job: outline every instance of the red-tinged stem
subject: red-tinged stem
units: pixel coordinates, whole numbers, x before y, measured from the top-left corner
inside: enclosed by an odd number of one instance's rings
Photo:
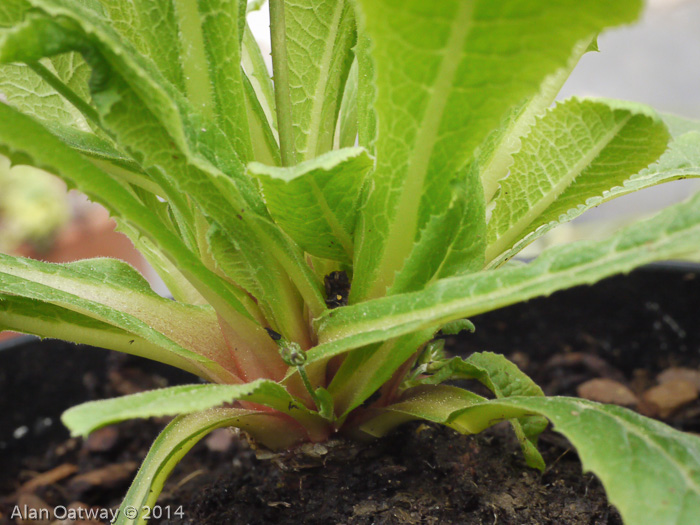
[[[231,353],[231,357],[235,367],[235,372],[245,383],[262,378],[280,381],[286,374],[287,366],[283,361],[273,340],[268,337],[258,338],[257,343],[254,347],[220,316],[217,317],[224,337]]]

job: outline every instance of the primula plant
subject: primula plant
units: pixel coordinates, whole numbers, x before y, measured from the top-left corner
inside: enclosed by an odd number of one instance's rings
[[[0,89],[8,104],[0,104],[0,151],[14,162],[49,170],[106,207],[164,280],[175,300],[160,298],[134,269],[117,260],[99,259],[56,265],[0,255],[0,328],[104,347],[157,360],[197,374],[204,382],[80,405],[63,416],[75,436],[129,418],[177,415],[154,443],[123,505],[152,506],[174,464],[201,438],[218,427],[239,427],[259,445],[275,452],[337,436],[359,440],[381,437],[403,422],[422,418],[470,434],[509,419],[530,467],[544,468],[535,442],[549,421],[576,446],[585,468],[597,474],[627,523],[692,523],[700,518],[700,440],[621,408],[572,398],[549,398],[505,357],[484,351],[463,359],[446,357],[436,335],[472,329],[469,317],[659,260],[689,256],[700,247],[700,195],[602,240],[583,241],[548,250],[529,263],[510,261],[522,248],[551,229],[610,199],[653,185],[700,174],[700,125],[629,102],[575,98],[553,104],[557,92],[584,52],[596,51],[596,37],[604,28],[634,22],[642,9],[640,0],[438,0],[270,0],[273,79],[246,22],[246,3],[242,0],[3,0],[0,6]],[[465,378],[479,380],[494,394],[488,399],[445,382]],[[119,523],[141,523],[145,517],[120,515]]]

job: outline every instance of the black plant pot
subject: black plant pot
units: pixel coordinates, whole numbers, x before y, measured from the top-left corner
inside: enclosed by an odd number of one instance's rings
[[[541,521],[568,523],[621,523],[616,511],[607,505],[602,488],[592,476],[581,476],[580,463],[563,438],[554,434],[543,435],[543,452],[549,467],[543,475],[526,468],[515,441],[501,428],[479,436],[458,436],[450,431],[411,424],[348,460],[329,456],[323,468],[297,469],[298,463],[285,471],[269,461],[258,462],[244,443],[235,441],[226,451],[199,444],[176,472],[160,500],[163,505],[184,505],[185,517],[162,523],[371,523],[432,522],[473,523],[531,523]],[[665,264],[646,267],[626,276],[619,276],[476,317],[477,333],[448,338],[449,350],[462,355],[487,350],[505,354],[516,362],[552,395],[575,395],[579,383],[603,375],[640,388],[653,383],[658,372],[672,366],[700,367],[700,266]],[[0,492],[13,490],[9,485],[21,467],[27,469],[27,454],[51,456],[44,452],[68,437],[58,418],[61,412],[75,403],[117,393],[105,387],[115,366],[124,368],[124,362],[110,352],[61,343],[26,338],[5,344],[0,354],[0,458],[5,476]],[[190,375],[159,365],[128,357],[125,365],[166,379],[171,384],[195,381]],[[700,432],[700,402],[694,401],[666,422],[687,431]],[[83,497],[92,506],[114,505],[123,489],[104,500],[96,493]],[[60,481],[56,491],[39,494],[55,503],[62,498]],[[124,462],[126,451],[111,454]],[[145,453],[143,444],[136,455]]]

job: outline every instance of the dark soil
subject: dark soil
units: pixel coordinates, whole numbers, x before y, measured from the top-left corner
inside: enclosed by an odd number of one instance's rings
[[[526,467],[509,427],[500,425],[478,436],[461,436],[448,429],[414,423],[371,445],[329,444],[315,450],[315,458],[299,453],[259,461],[246,442],[227,430],[218,431],[196,446],[177,468],[159,500],[164,518],[151,522],[175,524],[339,524],[343,523],[568,524],[621,524],[617,511],[608,505],[602,487],[593,475],[582,475],[578,458],[564,438],[548,431],[542,436],[540,448],[548,466],[544,474]],[[627,387],[635,399],[634,408],[651,415],[659,415],[659,407],[647,400],[649,389],[658,384],[657,375],[675,366],[697,373],[700,362],[700,274],[692,271],[639,271],[627,277],[615,277],[592,287],[582,287],[475,318],[477,332],[449,339],[451,350],[463,355],[483,349],[503,353],[515,361],[550,394],[574,395],[590,379],[604,378]],[[9,352],[0,352],[0,465],[0,523],[21,523],[10,518],[14,505],[116,508],[139,464],[164,421],[129,422],[99,431],[86,441],[69,438],[56,419],[61,410],[80,400],[118,395],[165,384],[192,381],[186,376],[133,358],[67,346],[34,348],[17,363],[4,362]],[[674,408],[664,420],[683,430],[700,432],[700,403],[696,398]],[[21,386],[30,368],[51,370],[51,379],[31,387]],[[20,420],[11,409],[32,404],[39,411],[30,420]],[[58,361],[70,364],[57,382]]]

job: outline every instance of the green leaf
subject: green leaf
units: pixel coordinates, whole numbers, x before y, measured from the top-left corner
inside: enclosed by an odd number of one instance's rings
[[[329,311],[315,322],[320,344],[308,352],[309,362],[330,357],[352,349],[431,327],[438,328],[449,321],[482,313],[581,284],[592,283],[611,275],[628,271],[653,261],[672,258],[695,252],[700,241],[700,194],[685,202],[668,208],[652,218],[624,229],[607,239],[599,241],[585,241],[547,250],[530,264],[440,280],[421,291],[378,299]]]
[[[582,399],[553,397],[549,398],[518,397],[484,402],[455,412],[449,418],[449,425],[470,433],[479,432],[500,420],[537,414],[547,417],[554,425],[555,430],[566,436],[576,448],[585,471],[593,471],[601,481],[611,502],[618,508],[625,523],[637,525],[678,524],[694,523],[700,515],[700,439],[693,435],[675,430],[665,425],[618,406],[602,405]]]
[[[55,338],[82,344],[114,350],[155,360],[204,377],[230,377],[216,363],[171,342],[164,344],[162,337],[151,341],[147,332],[143,337],[130,331],[54,304],[12,295],[0,294],[0,331],[7,330],[26,333],[42,337]]]
[[[350,303],[383,296],[427,222],[447,207],[451,199],[451,183],[473,156],[476,149],[498,124],[509,109],[537,92],[545,78],[566,65],[576,44],[606,27],[631,21],[639,14],[641,2],[633,0],[611,3],[599,0],[585,3],[569,0],[554,3],[478,0],[471,1],[447,0],[436,3],[413,0],[398,3],[393,0],[359,0],[363,22],[371,41],[377,92],[375,104],[378,126],[376,148],[377,168],[358,224],[356,266]]]
[[[27,0],[4,0],[0,6],[0,28],[10,27],[23,20],[26,14],[31,8],[31,6]]]
[[[466,319],[461,319],[452,321],[444,325],[441,329],[441,333],[447,335],[457,335],[463,331],[467,331],[473,333],[476,331],[476,327],[470,320]]]
[[[205,268],[197,257],[185,246],[181,240],[169,231],[152,211],[141,203],[127,190],[77,153],[68,148],[36,122],[5,105],[0,103],[0,151],[17,163],[28,163],[63,177],[71,185],[77,187],[93,200],[103,205],[115,215],[135,226],[141,234],[151,239],[182,272],[226,320],[235,321],[238,328],[253,335],[257,332],[259,340],[264,343],[269,339],[262,328],[255,326],[245,308],[237,298],[236,293],[228,283]]]
[[[393,339],[383,339],[381,344],[368,346],[351,353],[346,357],[328,388],[334,399],[337,413],[341,419],[347,416],[351,410],[355,409],[392,378],[396,371],[404,365],[410,365],[409,359],[416,355],[420,348],[434,336],[434,329],[428,329],[409,333]]]
[[[374,156],[376,152],[375,146],[377,131],[376,113],[374,107],[376,91],[374,72],[374,64],[370,55],[371,42],[362,23],[362,16],[357,20],[359,29],[357,43],[354,49],[357,61],[357,110],[358,144]]]
[[[351,50],[355,40],[354,4],[349,0],[296,0],[292,2],[285,2],[286,50],[289,76],[294,143],[299,161],[309,160],[332,149],[337,119],[345,84],[353,58]]]
[[[178,17],[181,43],[184,52],[180,58],[184,68],[186,90],[189,100],[204,115],[216,121],[223,132],[233,143],[235,150],[242,161],[252,160],[253,151],[249,133],[243,73],[241,67],[241,50],[242,30],[245,24],[244,13],[245,0],[199,0],[195,1],[179,0],[175,2]]]
[[[56,305],[96,319],[137,335],[155,345],[164,347],[190,361],[208,377],[214,377],[221,382],[238,382],[231,372],[236,370],[235,362],[227,345],[221,334],[215,313],[209,308],[181,304],[162,298],[153,292],[145,279],[129,265],[114,259],[91,259],[63,265],[47,263],[0,254],[0,293],[22,297]],[[212,366],[212,361],[220,366]]]
[[[314,159],[289,168],[277,168],[255,163],[248,164],[248,171],[261,181],[267,206],[276,222],[303,250],[317,257],[350,263],[353,255],[353,234],[361,192],[365,177],[372,165],[372,160],[362,148],[347,148],[326,153]]]
[[[249,13],[257,11],[261,9],[266,2],[268,0],[248,0],[246,12]]]
[[[486,234],[485,211],[483,194],[476,165],[472,164],[465,170],[464,181],[452,183],[452,199],[446,209],[429,219],[412,248],[401,269],[397,272],[392,285],[387,289],[387,294],[393,294],[420,290],[426,285],[442,277],[449,277],[482,269],[484,262],[484,252],[486,244]]]
[[[401,424],[418,419],[421,419],[451,426],[448,422],[450,416],[457,411],[487,401],[483,397],[458,387],[446,385],[419,385],[404,392],[400,400],[386,407],[372,409],[368,410],[369,416],[365,422],[360,426],[361,430],[375,437],[382,437]]]
[[[265,110],[257,96],[255,88],[248,77],[243,74],[243,78],[247,112],[252,146],[253,158],[257,161],[270,165],[280,166],[281,162],[281,156],[275,135]]]
[[[250,383],[239,385],[181,385],[168,388],[156,389],[125,396],[82,403],[67,410],[61,416],[62,423],[70,430],[72,436],[86,437],[97,429],[131,419],[171,416],[202,411],[238,400],[254,392],[267,382],[262,379]]]
[[[81,114],[81,109],[89,108],[89,93],[87,84],[91,70],[78,53],[67,53],[51,58],[47,58],[29,65],[21,64],[0,64],[0,90],[7,102],[25,113],[45,122],[49,121],[87,131],[98,123],[85,121],[86,114]],[[27,13],[31,13],[32,6],[25,0],[5,0],[0,7],[0,39],[4,29],[24,27]],[[65,99],[62,95],[68,94],[71,99]]]
[[[183,219],[179,223],[184,234],[194,248],[194,219],[185,196],[195,201],[210,220],[221,225],[231,244],[239,245],[249,270],[268,295],[262,299],[277,311],[276,319],[282,323],[280,329],[292,335],[298,332],[297,323],[286,321],[297,292],[284,295],[289,289],[275,287],[281,264],[291,276],[312,311],[317,315],[324,307],[320,286],[298,251],[267,217],[262,198],[245,171],[229,141],[216,125],[201,115],[146,61],[120,40],[96,13],[85,7],[67,9],[61,0],[33,0],[53,15],[71,19],[85,34],[70,29],[61,45],[76,46],[83,51],[88,41],[98,53],[88,53],[93,63],[103,73],[100,82],[93,82],[93,96],[103,122],[114,134],[117,139],[167,193],[167,198]],[[34,29],[45,30],[44,39],[35,39],[35,47],[27,49],[21,46],[22,39],[8,40],[2,50],[15,61],[30,54],[50,52],[58,27],[43,22]],[[272,254],[281,258],[280,262],[266,255],[265,243],[276,247]]]
[[[140,56],[144,57],[156,67],[162,76],[182,93],[186,93],[185,66],[183,62],[187,42],[179,40],[184,37],[180,30],[184,2],[153,2],[149,0],[136,0],[129,2],[118,0],[89,0],[80,3],[83,4],[76,11],[85,13],[90,12],[94,20],[102,24],[108,24],[123,42],[128,42]],[[41,8],[52,6],[63,6],[68,7],[73,4],[61,1],[46,3],[30,1],[32,4]]]
[[[341,104],[340,110],[338,127],[336,131],[337,136],[338,148],[352,147],[355,146],[358,140],[358,68],[357,59],[353,63],[349,72]]]
[[[99,428],[130,419],[179,415],[202,411],[236,401],[261,404],[273,408],[298,420],[311,434],[310,439],[320,439],[322,434],[327,434],[321,417],[304,406],[301,401],[293,397],[279,384],[266,380],[257,380],[249,383],[238,385],[182,385],[168,388],[152,390],[127,396],[84,403],[71,408],[62,414],[62,421],[70,430],[73,436],[86,436]]]
[[[246,25],[244,32],[242,44],[242,65],[243,69],[255,91],[256,97],[264,111],[271,128],[276,131],[277,127],[275,101],[272,81],[260,48],[248,25]]]
[[[90,124],[79,110],[36,72],[36,69],[24,64],[0,64],[0,93],[3,93],[8,103],[25,114],[36,118],[45,123],[49,122],[55,126],[61,125],[84,132],[91,131]],[[87,104],[87,82],[91,70],[78,53],[67,53],[51,59],[43,59],[39,65],[47,71],[55,76],[64,86]]]
[[[238,427],[245,431],[263,445],[275,450],[288,448],[304,439],[304,435],[287,420],[267,412],[227,408],[229,409],[216,409],[180,416],[173,420],[158,437],[149,451],[120,508],[115,525],[141,525],[147,522],[144,516],[146,507],[153,508],[167,478],[172,470],[182,458],[198,441],[217,428],[228,427]],[[138,509],[136,517],[127,512],[127,508]]]
[[[516,254],[530,243],[557,226],[578,217],[587,210],[621,196],[666,182],[700,176],[700,123],[693,121],[665,115],[664,120],[669,127],[673,137],[668,148],[656,162],[614,186],[607,182],[600,187],[592,181],[589,187],[592,191],[588,194],[582,191],[584,196],[589,195],[584,203],[581,198],[571,198],[568,191],[547,209],[543,217],[550,217],[550,222],[542,224],[515,243],[512,248],[504,252],[490,263],[490,267],[498,266]]]
[[[450,379],[475,379],[491,390],[499,399],[516,396],[544,396],[542,389],[537,385],[513,363],[501,355],[488,352],[480,352],[471,355],[465,360],[457,357],[450,360],[441,368],[422,382],[426,384],[437,384]],[[511,420],[511,424],[520,443],[524,455],[529,466],[540,470],[544,470],[544,462],[536,447],[537,439],[547,426],[547,421],[540,417],[525,417],[518,420]]]
[[[507,176],[513,160],[512,155],[521,149],[521,139],[528,133],[536,118],[544,113],[554,101],[556,96],[584,53],[590,51],[597,51],[597,43],[594,37],[588,37],[575,44],[567,64],[545,78],[540,87],[538,93],[511,109],[498,128],[491,132],[484,143],[480,146],[478,155],[481,177],[486,201],[491,202],[499,187],[499,182]]]
[[[330,393],[324,388],[320,387],[315,390],[315,399],[319,406],[318,405],[319,414],[324,418],[328,420],[333,420],[334,416],[334,400]]]
[[[492,260],[525,236],[546,224],[554,221],[571,209],[581,206],[587,209],[593,206],[588,201],[617,186],[622,186],[630,177],[658,159],[665,150],[668,142],[668,133],[663,123],[653,111],[643,106],[629,103],[580,100],[574,98],[559,104],[538,120],[527,137],[522,140],[522,148],[514,155],[509,177],[501,182],[501,190],[494,200],[494,207],[488,227],[487,263]]]
[[[292,282],[273,258],[272,264],[268,261],[265,266],[252,266],[255,260],[264,257],[269,259],[272,251],[264,245],[259,245],[257,253],[251,251],[251,239],[244,239],[249,242],[234,242],[225,230],[214,223],[207,234],[207,242],[217,266],[222,271],[238,285],[242,287],[255,298],[268,323],[288,339],[296,341],[305,346],[311,345],[306,327],[307,324],[303,316],[303,302]]]

